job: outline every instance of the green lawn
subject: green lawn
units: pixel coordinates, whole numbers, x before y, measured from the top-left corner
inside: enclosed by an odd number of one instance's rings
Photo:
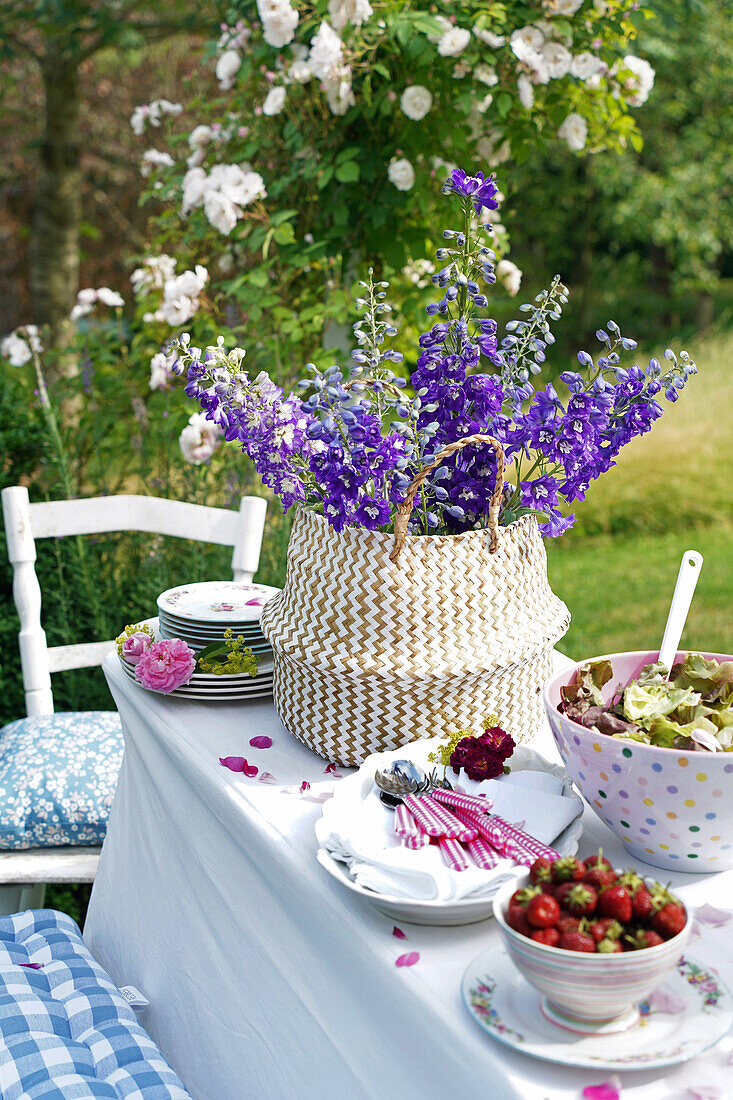
[[[685,550],[698,549],[705,559],[682,642],[684,648],[733,653],[733,631],[730,626],[733,603],[733,525],[716,525],[692,531],[672,532],[663,535],[599,536],[549,548],[549,573],[553,590],[566,602],[572,613],[571,628],[558,647],[574,659],[629,649],[652,649],[659,646],[681,557]]]
[[[688,549],[698,549],[706,558],[682,643],[687,647],[733,653],[733,411],[731,372],[733,360],[733,333],[698,338],[688,348],[700,368],[679,400],[648,433],[624,450],[617,466],[590,488],[587,501],[578,507],[578,525],[562,539],[548,544],[549,568],[553,588],[569,606],[574,622],[559,648],[576,658],[625,649],[650,648],[659,645],[682,553]]]

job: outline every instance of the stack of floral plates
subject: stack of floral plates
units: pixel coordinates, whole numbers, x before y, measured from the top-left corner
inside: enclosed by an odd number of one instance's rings
[[[270,652],[257,653],[258,663],[257,673],[253,678],[246,673],[219,674],[195,672],[189,682],[169,693],[169,697],[193,700],[230,702],[253,699],[262,699],[272,696],[274,662]],[[134,666],[121,659],[121,667],[128,678],[136,682]],[[145,621],[152,628],[158,641],[162,636],[155,618]]]
[[[179,586],[165,591],[158,597],[159,629],[162,638],[182,638],[196,651],[223,639],[225,631],[230,629],[235,636],[244,636],[247,645],[257,654],[270,653],[270,647],[260,628],[259,620],[262,609],[266,602],[281,590],[270,586],[232,581],[210,581]]]

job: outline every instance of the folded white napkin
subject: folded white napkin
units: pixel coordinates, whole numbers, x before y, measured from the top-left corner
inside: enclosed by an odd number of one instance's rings
[[[472,866],[467,871],[457,872],[447,866],[437,846],[432,845],[416,850],[406,849],[394,834],[394,813],[380,802],[376,786],[365,764],[359,772],[337,786],[336,797],[329,803],[317,830],[319,842],[333,857],[346,863],[357,883],[384,895],[421,900],[453,900],[491,896],[517,870],[512,861],[503,859],[491,872]],[[583,809],[579,798],[563,792],[563,777],[531,769],[532,760],[521,755],[531,751],[524,749],[514,754],[531,766],[493,780],[478,783],[448,774],[455,787],[471,794],[482,794],[494,800],[493,811],[512,823],[524,823],[521,827],[542,842],[551,844]],[[417,753],[411,750],[410,758],[423,765]]]

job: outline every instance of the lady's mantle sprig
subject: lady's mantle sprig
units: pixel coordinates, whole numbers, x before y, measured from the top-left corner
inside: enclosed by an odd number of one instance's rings
[[[603,352],[596,358],[584,350],[577,353],[581,370],[560,375],[569,395],[562,399],[551,383],[535,389],[554,339],[550,326],[560,318],[568,293],[559,276],[509,323],[499,344],[496,321],[483,315],[488,302],[483,289],[495,282],[490,224],[482,225],[482,215],[499,206],[494,176],[470,176],[458,168],[447,177],[442,191],[458,205],[458,225],[445,229],[433,281],[440,296],[426,308],[433,326],[419,337],[419,353],[409,383],[396,370],[402,358],[387,342],[396,334],[384,282],[375,282],[371,270],[356,304],[361,316],[354,326],[356,344],[346,369],[335,365],[322,372],[310,364],[297,393],[286,395],[264,372],[251,380],[244,368],[244,350],[225,351],[223,339],[202,352],[182,336],[174,371],[186,375],[186,390],[232,442],[236,440],[287,509],[295,503],[321,512],[337,531],[352,525],[389,531],[412,478],[448,444],[476,434],[489,434],[503,445],[506,460],[514,463],[513,482],[504,483],[499,523],[508,524],[526,514],[536,514],[543,534],[557,536],[573,524],[566,507],[583,497],[590,483],[613,465],[622,446],[649,429],[662,412],[657,396],[674,401],[696,367],[686,353],[665,352],[667,367],[652,358],[646,368],[621,366],[621,356],[637,347],[612,321],[597,333]],[[470,445],[444,459],[421,486],[409,524],[413,534],[450,533],[485,527],[496,480],[496,457],[491,447]]]

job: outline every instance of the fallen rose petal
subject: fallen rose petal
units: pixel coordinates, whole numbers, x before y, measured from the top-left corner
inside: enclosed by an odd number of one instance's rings
[[[41,969],[44,965],[43,963],[33,962],[32,963],[22,964],[18,964],[22,967],[36,970]]]
[[[724,909],[720,909],[706,903],[694,911],[694,915],[697,920],[703,924],[715,927],[722,925],[730,921],[733,914],[731,910]]]
[[[717,1086],[711,1085],[698,1085],[694,1086],[688,1086],[684,1096],[690,1100],[720,1100],[723,1096],[721,1090]]]
[[[585,1087],[582,1092],[582,1096],[587,1100],[619,1100],[620,1095],[621,1083],[619,1077],[614,1077],[600,1084]]]
[[[329,763],[324,770],[324,773],[333,775],[336,778],[340,778],[344,776],[339,772],[335,763]]]
[[[697,920],[693,918],[688,942],[689,943],[701,938],[702,934],[702,930],[701,926]]]
[[[301,793],[305,793],[306,791],[310,790],[310,786],[311,786],[309,782],[304,780],[301,784],[299,790],[300,788]]]
[[[260,749],[266,749],[272,746],[272,740],[269,736],[263,735],[252,737],[249,742],[250,746]]]
[[[302,796],[303,800],[320,804],[333,797],[333,792],[323,792],[319,794],[310,794],[304,793]]]
[[[234,756],[228,756],[230,757],[219,758],[219,763],[223,766],[234,772],[243,772],[246,764],[245,758]]]
[[[277,778],[271,773],[266,771],[261,773],[259,777],[259,781],[269,784],[273,784],[277,783]]]
[[[687,1003],[685,999],[681,996],[661,988],[653,991],[647,999],[650,1008],[653,1012],[668,1014],[676,1014],[680,1012],[685,1008]]]
[[[251,778],[255,777],[258,773],[258,767],[248,764],[246,758],[243,763],[242,771],[245,776]]]
[[[407,939],[406,935],[398,926],[394,926],[392,931],[392,935],[399,939],[403,940]]]
[[[420,957],[419,952],[413,951],[398,957],[395,963],[396,967],[407,967],[415,965],[419,961]]]

